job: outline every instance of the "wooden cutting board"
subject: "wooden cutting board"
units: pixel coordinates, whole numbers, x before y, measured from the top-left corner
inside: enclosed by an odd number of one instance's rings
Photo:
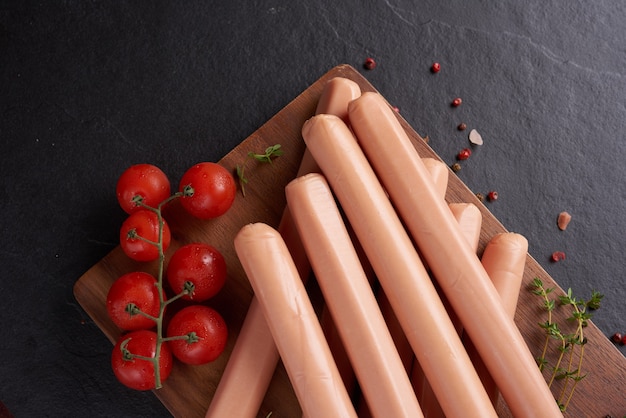
[[[221,312],[229,326],[229,340],[225,353],[213,363],[202,366],[185,366],[177,363],[163,388],[153,392],[175,417],[203,417],[207,409],[225,366],[252,297],[252,290],[236,256],[233,245],[234,236],[244,224],[255,222],[264,222],[277,227],[285,205],[284,187],[295,176],[305,147],[300,133],[303,123],[314,114],[318,99],[326,82],[334,77],[344,77],[356,81],[363,91],[376,91],[374,87],[353,68],[347,65],[341,65],[332,69],[298,96],[282,110],[219,161],[224,166],[231,169],[244,162],[248,151],[261,152],[268,146],[280,143],[285,153],[272,164],[249,164],[246,169],[249,177],[246,196],[238,195],[230,211],[223,217],[208,221],[195,220],[184,213],[178,204],[173,204],[165,214],[172,230],[173,243],[166,255],[170,255],[178,246],[194,241],[206,242],[218,248],[226,258],[229,275],[227,283],[219,295],[207,303]],[[591,322],[585,331],[589,341],[586,346],[584,367],[588,376],[578,384],[574,397],[565,414],[569,417],[603,417],[608,414],[618,418],[626,415],[626,360],[617,349]],[[74,287],[74,293],[77,301],[113,343],[122,333],[108,318],[105,305],[108,289],[116,278],[127,272],[138,270],[156,272],[157,264],[133,262],[117,247],[78,279]],[[515,320],[533,354],[538,355],[545,337],[537,324],[546,320],[539,299],[528,290],[529,283],[537,276],[549,287],[556,287],[555,294],[564,293],[542,267],[529,254]],[[283,366],[279,364],[258,416],[263,418],[271,411],[274,417],[301,417],[301,411]],[[450,202],[471,202],[479,207],[483,215],[483,223],[479,253],[491,237],[507,230],[451,171],[446,199]],[[439,158],[420,136],[399,116],[402,124],[422,157]],[[500,401],[497,411],[501,417],[511,416],[504,402]],[[557,320],[564,321],[564,315],[557,313]]]

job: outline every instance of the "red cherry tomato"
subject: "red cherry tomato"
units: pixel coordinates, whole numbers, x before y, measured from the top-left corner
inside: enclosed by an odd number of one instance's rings
[[[195,165],[186,172],[181,179],[179,191],[186,194],[181,198],[181,205],[193,216],[202,219],[209,219],[217,217],[225,213],[231,206],[235,198],[236,192],[236,183],[231,173],[222,166],[216,163],[208,162],[204,162]],[[189,195],[184,191],[189,190]]]
[[[139,313],[134,313],[128,310],[130,305],[153,317],[159,317],[160,306],[160,302],[156,279],[150,274],[143,272],[132,272],[120,276],[112,285],[107,295],[107,311],[112,321],[120,328],[128,331],[142,329],[150,329],[156,326],[155,321]]]
[[[142,209],[132,213],[123,223],[120,232],[120,243],[123,250],[131,259],[138,261],[149,261],[156,260],[159,255],[158,247],[152,243],[158,243],[159,237],[159,223],[157,213],[147,209]],[[168,248],[171,240],[171,233],[168,224],[163,219],[163,252]]]
[[[129,214],[141,208],[134,200],[139,195],[143,203],[148,206],[156,208],[161,202],[170,197],[170,183],[166,175],[162,170],[155,166],[150,164],[136,164],[126,169],[122,174],[118,180],[116,188],[116,193],[118,201],[123,210]]]
[[[157,335],[154,331],[146,330],[137,330],[121,336],[112,350],[111,363],[115,376],[121,383],[130,388],[137,390],[149,390],[156,388],[155,369],[153,363],[147,359],[132,358],[132,355],[154,358],[156,350]],[[159,358],[159,370],[161,383],[169,377],[173,363],[173,359],[171,351],[167,343],[162,343]],[[130,353],[130,356],[124,354]]]
[[[167,337],[184,336],[192,334],[193,338],[189,340],[185,339],[177,339],[168,341],[173,355],[183,363],[194,365],[204,364],[213,361],[223,352],[226,345],[228,334],[227,325],[219,313],[212,308],[202,305],[193,305],[182,309],[173,316],[167,328]]]
[[[193,293],[183,296],[182,298],[199,302],[204,301],[214,296],[222,289],[227,277],[227,269],[225,260],[221,253],[215,248],[207,244],[199,243],[192,243],[179,248],[171,257],[168,265],[166,275],[173,292],[177,294],[181,293],[185,287],[187,281],[193,283],[194,287]]]

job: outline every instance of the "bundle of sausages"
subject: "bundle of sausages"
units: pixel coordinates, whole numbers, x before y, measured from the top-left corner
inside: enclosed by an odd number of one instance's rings
[[[476,254],[481,214],[474,205],[448,205],[444,198],[449,170],[438,161],[420,158],[390,106],[378,93],[362,93],[352,81],[336,77],[328,83],[320,100],[316,115],[306,122],[301,132],[307,147],[298,177],[286,187],[288,205],[278,230],[262,223],[244,226],[235,239],[235,248],[255,294],[239,336],[206,417],[255,417],[278,361],[281,357],[306,418],[363,416],[386,417],[496,417],[494,405],[499,391],[515,417],[561,417],[561,412],[513,320],[528,244],[522,236],[512,233],[499,234],[488,243],[481,260]],[[332,330],[322,328],[302,283],[313,269],[332,320],[324,322]],[[365,403],[354,405],[349,388],[358,381]],[[333,330],[340,336],[340,344],[328,342]],[[380,294],[373,293],[372,280],[380,282]],[[348,367],[341,360],[340,351],[345,350]]]

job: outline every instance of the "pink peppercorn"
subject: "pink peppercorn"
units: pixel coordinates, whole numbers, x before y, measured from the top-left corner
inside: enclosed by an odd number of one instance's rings
[[[441,68],[439,63],[438,62],[434,62],[431,67],[431,71],[434,73],[438,73],[439,72]]]
[[[457,107],[461,105],[462,101],[463,100],[459,97],[455,98],[451,103],[453,107]]]
[[[490,191],[487,197],[489,201],[494,201],[498,199],[498,193],[495,191]]]
[[[554,262],[559,262],[557,261],[565,260],[566,257],[564,252],[560,251],[554,251],[551,256],[551,260]]]
[[[377,65],[376,62],[373,58],[369,57],[365,60],[364,65],[364,67],[369,70],[373,70],[376,66]]]
[[[471,155],[471,150],[468,148],[464,148],[464,149],[460,151],[457,155],[457,159],[460,160],[467,160]]]

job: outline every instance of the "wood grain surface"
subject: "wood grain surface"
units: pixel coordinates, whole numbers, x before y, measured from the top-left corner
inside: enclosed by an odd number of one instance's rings
[[[301,135],[302,124],[314,114],[318,99],[326,82],[334,77],[346,77],[358,83],[363,91],[376,91],[374,87],[351,66],[341,65],[330,70],[223,158],[220,163],[231,170],[244,161],[249,151],[262,152],[267,146],[280,143],[285,153],[270,165],[249,162],[246,170],[249,179],[245,198],[239,193],[230,211],[223,217],[208,221],[196,220],[186,215],[176,203],[167,208],[165,215],[172,229],[173,243],[166,255],[171,254],[178,246],[194,241],[206,242],[218,248],[226,258],[229,274],[228,281],[221,293],[207,303],[221,312],[229,326],[229,340],[225,353],[213,363],[202,366],[185,366],[178,363],[163,388],[153,392],[175,417],[204,417],[246,313],[252,294],[252,290],[236,256],[233,245],[233,237],[243,225],[253,222],[264,222],[277,227],[285,205],[284,187],[295,176],[305,147]],[[569,417],[603,417],[608,414],[614,417],[626,416],[626,360],[616,348],[591,322],[585,330],[588,341],[585,347],[584,372],[588,374],[578,385],[574,396],[564,416]],[[108,319],[105,304],[106,294],[113,281],[123,273],[136,270],[155,272],[157,264],[133,262],[117,247],[78,279],[74,287],[74,293],[77,301],[113,343],[122,332]],[[528,290],[529,283],[537,276],[546,286],[556,287],[555,294],[564,294],[562,290],[538,263],[529,254],[515,319],[531,351],[538,356],[545,338],[537,323],[546,321],[540,300]],[[301,417],[301,411],[284,368],[279,364],[258,416],[263,418],[271,411],[273,417]],[[479,207],[483,215],[483,224],[479,253],[493,235],[507,230],[462,182],[458,177],[451,172],[446,199],[450,202],[471,202]],[[421,157],[439,158],[421,137],[398,115]],[[512,415],[501,400],[498,406],[499,416],[506,417]],[[562,310],[557,310],[556,319],[564,323],[565,315]],[[556,395],[560,389],[557,384],[552,390]],[[311,297],[319,301],[319,295]]]

